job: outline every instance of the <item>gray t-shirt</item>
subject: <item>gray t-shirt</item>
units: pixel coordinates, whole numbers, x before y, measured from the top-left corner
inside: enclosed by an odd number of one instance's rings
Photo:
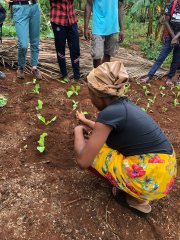
[[[108,137],[106,144],[111,148],[117,150],[121,153],[126,156],[130,156],[142,154],[153,153],[163,153],[172,154],[172,147],[167,137],[164,133],[160,128],[149,115],[140,108],[134,104],[126,97],[121,97],[108,106],[100,112],[96,121],[113,127],[112,131]]]

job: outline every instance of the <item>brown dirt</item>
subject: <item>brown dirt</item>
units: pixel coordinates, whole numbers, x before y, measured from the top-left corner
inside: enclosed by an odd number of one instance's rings
[[[73,148],[73,129],[76,124],[75,113],[72,109],[72,99],[79,101],[82,110],[89,112],[89,117],[94,118],[97,112],[90,102],[86,85],[81,86],[80,95],[67,99],[66,92],[71,84],[63,84],[56,81],[40,81],[40,95],[32,95],[33,84],[24,84],[33,80],[30,75],[24,80],[16,80],[15,72],[6,70],[7,79],[0,82],[0,93],[8,97],[8,105],[0,109],[1,118],[0,125],[0,240],[19,240],[23,239],[30,240],[71,240],[75,239],[86,240],[114,240],[118,239],[125,240],[154,240],[179,239],[179,196],[178,179],[174,188],[169,197],[152,203],[153,210],[150,214],[145,216],[128,208],[125,203],[119,204],[111,197],[111,186],[87,171],[82,171],[76,166]],[[172,142],[179,158],[180,154],[180,138],[179,107],[174,108],[172,91],[168,89],[164,90],[166,95],[162,98],[159,92],[159,86],[163,85],[163,81],[155,81],[150,89],[151,93],[149,97],[153,97],[152,93],[157,96],[156,102],[152,107],[152,117],[157,121],[167,134]],[[144,95],[141,85],[132,82],[128,97],[143,107],[147,104],[147,99]],[[56,115],[58,119],[47,127],[37,119],[36,105],[39,98],[45,103],[41,112],[48,120]],[[36,149],[39,136],[42,132],[47,132],[46,145],[46,151],[42,154],[38,153]]]

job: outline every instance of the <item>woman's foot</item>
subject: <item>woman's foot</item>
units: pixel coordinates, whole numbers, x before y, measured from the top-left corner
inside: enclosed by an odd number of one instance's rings
[[[166,86],[172,86],[173,84],[172,80],[170,79],[169,78],[166,82]]]
[[[145,200],[140,200],[131,196],[127,194],[126,195],[126,201],[127,203],[130,207],[135,209],[141,212],[146,213],[150,213],[151,211],[151,207],[149,203],[149,201]],[[120,198],[120,194],[121,196],[123,192],[115,187],[112,188],[112,193],[115,198],[116,199]]]
[[[147,83],[150,79],[151,78],[147,76],[147,77],[141,79],[141,83]]]
[[[144,213],[150,213],[151,211],[151,207],[149,203],[149,201],[145,200],[143,200],[137,199],[127,194],[126,196],[126,200],[129,206],[135,209]]]

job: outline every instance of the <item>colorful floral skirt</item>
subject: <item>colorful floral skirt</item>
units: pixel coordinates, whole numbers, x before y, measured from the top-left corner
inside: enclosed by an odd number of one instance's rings
[[[110,148],[105,144],[102,148],[92,164],[92,168],[93,168],[98,172],[105,178],[111,182],[114,186],[136,198],[141,199],[151,200],[163,198],[169,193],[173,186],[175,181],[177,170],[175,152],[171,155],[165,154],[157,154],[155,153],[138,155],[125,157],[117,151]]]

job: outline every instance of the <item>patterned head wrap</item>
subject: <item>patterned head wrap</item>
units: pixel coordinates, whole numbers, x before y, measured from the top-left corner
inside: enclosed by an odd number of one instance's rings
[[[123,64],[119,61],[115,61],[113,62],[108,62],[104,63],[91,71],[87,77],[88,85],[89,89],[96,95],[99,97],[118,96],[124,96],[124,87],[128,80],[128,75],[126,70]]]

